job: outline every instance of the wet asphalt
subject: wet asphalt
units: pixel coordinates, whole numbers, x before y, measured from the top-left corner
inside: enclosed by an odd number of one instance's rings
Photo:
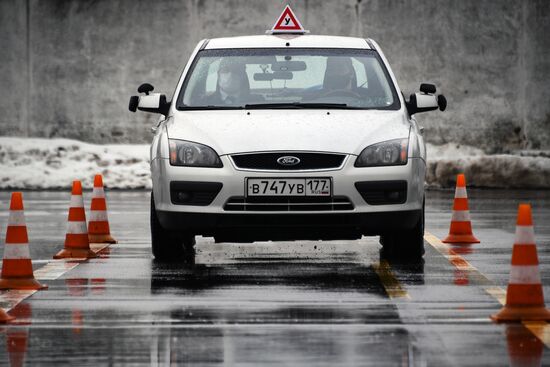
[[[55,280],[44,280],[50,289],[37,292],[10,311],[19,322],[0,327],[0,365],[87,365],[91,366],[146,365],[157,366],[190,364],[206,366],[218,365],[337,366],[411,366],[550,365],[550,357],[545,345],[522,325],[496,325],[488,317],[502,307],[497,300],[485,292],[477,273],[459,270],[427,242],[424,262],[406,264],[381,258],[377,237],[365,237],[359,241],[312,242],[308,241],[244,244],[216,244],[210,239],[198,238],[195,260],[174,264],[160,264],[151,259],[149,227],[149,193],[142,191],[109,191],[107,195],[112,234],[120,242],[101,252],[101,257],[84,262]],[[471,215],[475,234],[482,243],[453,249],[497,286],[505,289],[508,277],[517,205],[521,202],[532,203],[542,280],[546,296],[550,297],[550,192],[469,190]],[[44,266],[63,245],[70,193],[61,192],[24,192],[25,210],[34,269]],[[453,191],[428,191],[426,205],[426,230],[441,239],[447,234],[451,213]],[[7,222],[9,192],[0,192],[0,230],[3,238]],[[88,206],[90,195],[88,191],[84,199]]]

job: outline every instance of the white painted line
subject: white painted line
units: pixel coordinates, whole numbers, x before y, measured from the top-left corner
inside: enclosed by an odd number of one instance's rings
[[[41,280],[53,280],[57,279],[80,264],[80,262],[69,261],[63,260],[53,260],[44,266],[34,271],[34,275],[36,279]]]
[[[0,305],[6,312],[17,306],[20,302],[34,294],[38,290],[9,290],[1,294],[0,299]]]

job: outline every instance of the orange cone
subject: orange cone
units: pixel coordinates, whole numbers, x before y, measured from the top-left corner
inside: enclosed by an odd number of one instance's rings
[[[11,194],[10,210],[4,252],[2,270],[0,280],[0,289],[41,289],[48,287],[41,284],[34,278],[29,249],[27,229],[25,222],[22,193],[20,192],[15,192]]]
[[[533,227],[531,208],[529,204],[519,204],[517,223],[511,263],[510,279],[507,290],[506,299],[506,303],[499,313],[491,316],[493,320],[499,322],[522,321],[541,321],[550,320],[550,313],[545,307],[544,299],[538,266],[538,259]]]
[[[108,220],[107,209],[102,177],[100,174],[94,176],[94,184],[91,203],[90,216],[88,227],[89,243],[110,243],[112,244],[117,242],[110,234],[110,228]]]
[[[71,200],[68,216],[68,226],[64,245],[64,249],[55,255],[53,259],[68,258],[93,258],[98,256],[90,249],[87,230],[85,212],[82,194],[82,187],[80,181],[73,181]]]
[[[453,212],[451,221],[449,235],[441,242],[448,243],[462,244],[473,243],[479,243],[480,241],[473,235],[469,211],[466,187],[466,182],[464,174],[459,174],[457,177],[457,181],[453,206]]]

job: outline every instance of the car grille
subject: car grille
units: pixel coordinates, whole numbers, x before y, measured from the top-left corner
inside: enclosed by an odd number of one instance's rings
[[[342,166],[346,156],[345,154],[323,153],[286,152],[271,152],[269,153],[260,153],[240,154],[232,155],[231,157],[236,167],[241,169],[262,170],[277,170],[281,171],[302,170],[334,169]],[[277,162],[278,158],[289,156],[297,158],[301,161],[294,165],[282,165]]]
[[[240,197],[230,197],[224,206],[224,210],[229,211],[289,211],[293,212],[298,211],[345,211],[354,209],[352,202],[346,196],[336,196],[332,197],[256,197],[252,198]]]

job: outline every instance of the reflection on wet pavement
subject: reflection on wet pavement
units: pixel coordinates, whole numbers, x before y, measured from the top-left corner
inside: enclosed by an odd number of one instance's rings
[[[0,338],[4,338],[5,347],[0,354],[0,364],[11,365],[126,365],[177,365],[191,363],[200,365],[431,366],[462,365],[544,365],[550,363],[544,353],[544,344],[522,325],[493,325],[487,317],[501,307],[484,289],[490,283],[505,288],[508,277],[516,201],[525,199],[529,194],[517,192],[510,198],[503,192],[473,190],[469,192],[474,230],[483,243],[470,246],[452,246],[445,249],[447,257],[427,243],[425,260],[414,264],[382,257],[375,236],[358,241],[257,243],[251,244],[217,244],[208,239],[199,238],[195,257],[179,263],[158,263],[151,258],[148,228],[148,194],[141,192],[108,192],[111,228],[121,242],[102,251],[100,257],[74,267],[48,264],[49,271],[56,275],[44,280],[50,288],[26,299],[9,313],[18,315],[18,324],[0,327]],[[35,267],[43,266],[62,246],[65,227],[66,193],[25,193],[31,249]],[[427,202],[427,229],[441,238],[448,230],[453,192],[430,192]],[[550,229],[539,223],[550,222],[550,195],[539,195],[534,211],[543,283],[548,284]],[[485,274],[485,279],[470,270],[471,264]],[[0,201],[4,202],[8,194],[0,192]]]

